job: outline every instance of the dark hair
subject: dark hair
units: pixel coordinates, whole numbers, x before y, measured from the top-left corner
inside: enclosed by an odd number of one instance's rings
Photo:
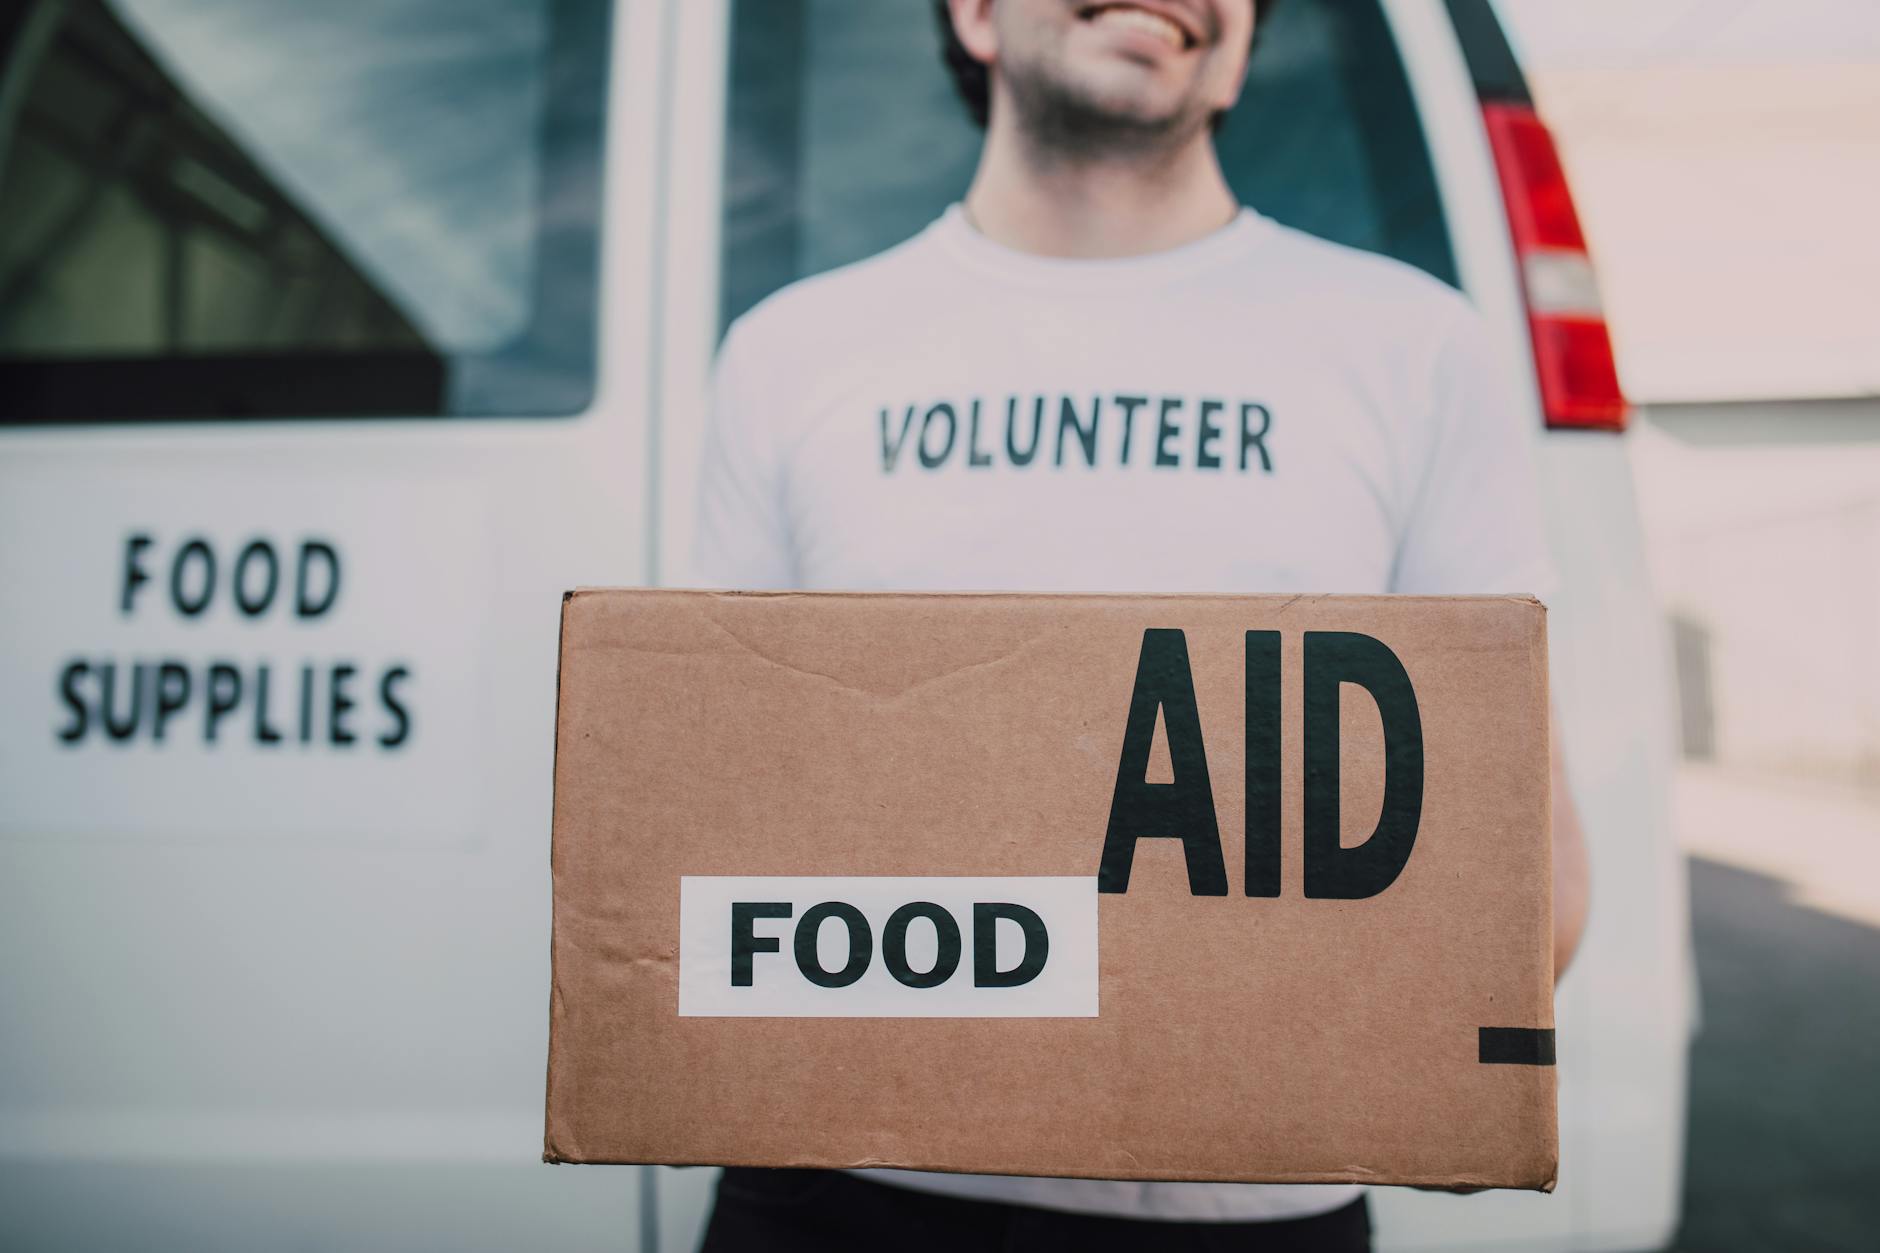
[[[943,58],[958,92],[975,124],[983,129],[987,125],[990,107],[990,87],[987,67],[972,56],[960,41],[952,23],[948,0],[932,0],[940,34]],[[1254,10],[1256,43],[1263,22],[1277,5],[1278,0],[1251,0]],[[1217,115],[1215,122],[1217,127],[1221,119]]]

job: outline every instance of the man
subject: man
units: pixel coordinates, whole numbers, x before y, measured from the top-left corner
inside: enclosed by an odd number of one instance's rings
[[[1551,585],[1525,413],[1463,297],[1411,268],[1293,232],[1235,203],[1215,156],[1211,125],[1238,97],[1256,28],[1275,0],[938,0],[950,66],[987,139],[968,196],[917,237],[874,259],[791,286],[735,323],[720,355],[701,495],[696,580],[718,586],[1204,592],[1547,592]],[[1126,1183],[939,1175],[730,1170],[722,1184],[705,1248],[1368,1248],[1370,1223],[1358,1187]],[[1556,778],[1556,969],[1564,968],[1585,917],[1584,855],[1563,780]]]

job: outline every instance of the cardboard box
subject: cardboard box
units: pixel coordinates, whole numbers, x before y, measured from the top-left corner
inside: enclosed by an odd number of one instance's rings
[[[1545,609],[1530,597],[1210,597],[605,591],[573,592],[564,600],[555,777],[553,978],[545,1159],[562,1162],[862,1166],[1117,1179],[1375,1183],[1551,1189],[1557,1161],[1551,982],[1551,883]]]

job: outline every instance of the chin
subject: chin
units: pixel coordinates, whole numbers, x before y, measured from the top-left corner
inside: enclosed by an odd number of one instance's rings
[[[1077,102],[1093,117],[1113,119],[1117,124],[1139,127],[1169,126],[1178,122],[1187,111],[1185,100],[1145,84],[1134,74],[1092,73],[1064,85],[1063,95]]]
[[[1147,140],[1187,133],[1189,121],[1197,115],[1204,124],[1207,117],[1183,82],[1173,82],[1145,67],[1112,58],[1061,57],[1027,65],[1011,78],[1013,93],[1028,130],[1040,136],[1054,136],[1083,145],[1101,144],[1106,133],[1135,146]]]
[[[1118,127],[1136,130],[1177,130],[1188,112],[1179,104],[1125,95],[1091,93],[1083,98],[1082,103],[1087,114],[1095,121],[1107,121]]]

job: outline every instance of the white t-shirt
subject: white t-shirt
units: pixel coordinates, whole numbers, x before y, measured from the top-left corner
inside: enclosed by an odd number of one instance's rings
[[[880,256],[784,288],[734,323],[719,356],[702,481],[693,584],[739,588],[1216,592],[1549,593],[1551,569],[1539,518],[1532,418],[1462,295],[1399,262],[1324,242],[1247,210],[1212,235],[1169,251],[1115,260],[1061,260],[1014,251],[979,235],[956,205],[919,235]],[[1097,1182],[870,1171],[881,1182],[1067,1210],[1186,1220],[1249,1220],[1306,1216],[1350,1202],[1358,1187]]]

